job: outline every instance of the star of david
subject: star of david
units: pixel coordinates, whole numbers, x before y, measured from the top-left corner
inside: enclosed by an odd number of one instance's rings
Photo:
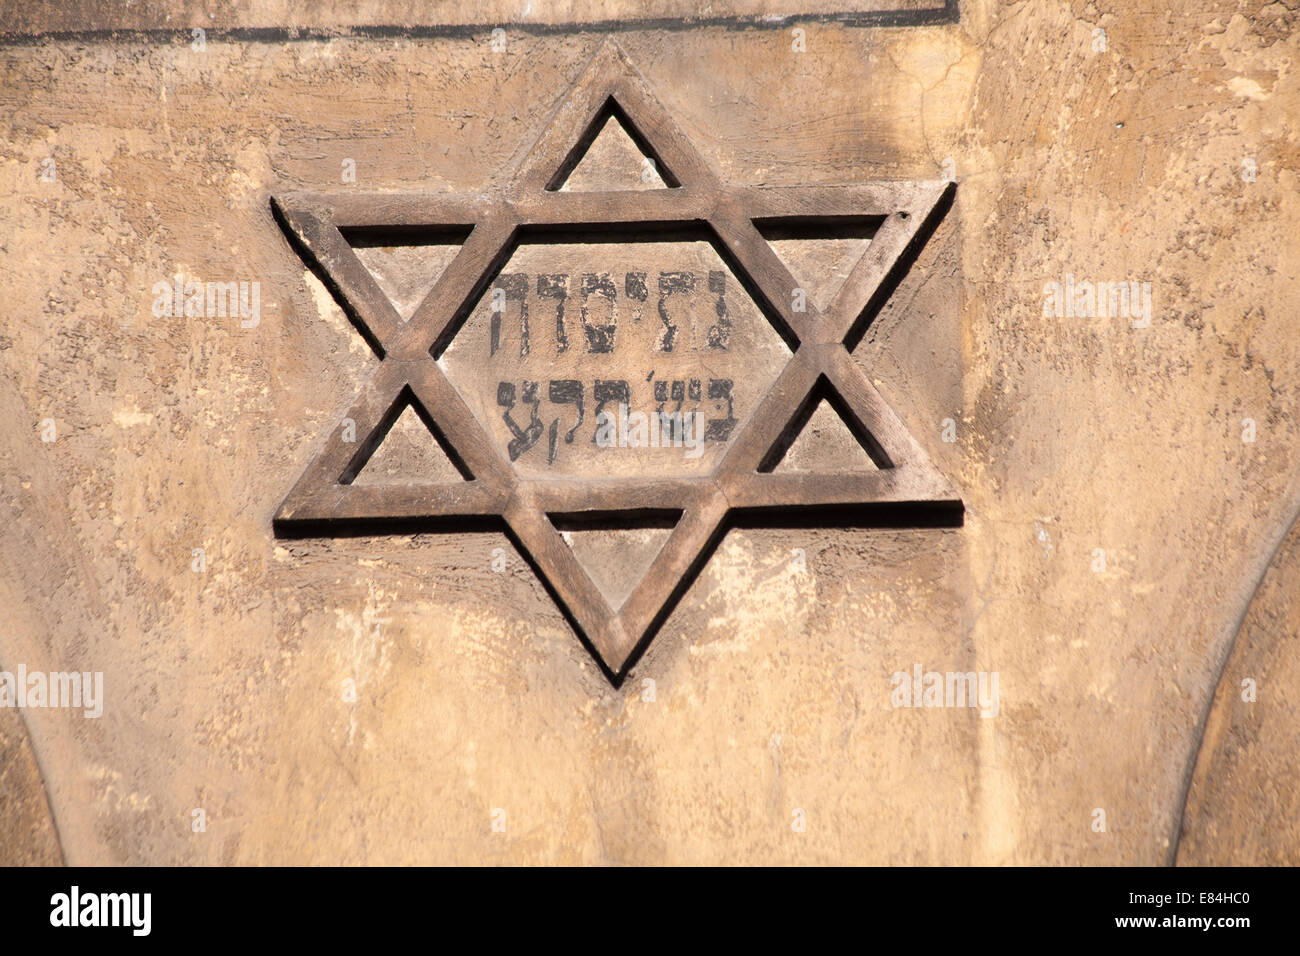
[[[616,43],[604,43],[504,186],[492,192],[468,194],[295,194],[272,197],[274,211],[299,252],[326,282],[382,362],[283,502],[274,521],[277,534],[330,534],[343,526],[406,527],[413,521],[501,522],[613,685],[618,687],[731,523],[743,515],[834,514],[896,506],[961,507],[958,497],[850,355],[866,316],[879,307],[941,214],[953,184],[945,182],[874,182],[846,185],[736,187],[722,182],[687,139]],[[793,351],[782,372],[734,434],[712,473],[693,477],[524,478],[507,459],[436,361],[515,247],[521,230],[560,226],[623,229],[669,222],[707,224],[737,274],[766,299],[772,320]],[[675,511],[682,515],[644,575],[620,607],[611,606],[548,515],[617,516]],[[809,299],[798,310],[791,293],[799,285],[754,223],[762,218],[834,222],[846,217],[875,217],[879,224],[868,247],[823,312]],[[463,246],[406,322],[340,232],[350,227],[469,227]],[[360,485],[352,482],[403,407],[414,400],[422,407],[432,431],[466,480],[420,484]],[[772,468],[796,423],[818,395],[829,398],[880,468],[873,473],[780,473]],[[663,189],[593,192],[561,191],[557,187],[582,157],[611,108],[664,176]],[[342,423],[351,419],[357,436],[349,443]]]

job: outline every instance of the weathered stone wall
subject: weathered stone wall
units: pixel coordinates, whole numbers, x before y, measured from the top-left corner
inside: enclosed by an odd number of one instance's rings
[[[133,863],[698,862],[1069,863],[1295,862],[1296,712],[1286,675],[1295,672],[1294,546],[1278,547],[1300,508],[1294,306],[1297,290],[1297,14],[1280,4],[971,3],[952,16],[891,27],[808,20],[681,23],[679,4],[605,13],[647,21],[621,31],[578,3],[535,31],[498,3],[438,7],[248,3],[211,17],[200,3],[29,5],[1,14],[0,257],[0,669],[103,671],[103,717],[59,708],[0,712],[0,851],[8,862]],[[854,355],[966,504],[962,528],[734,529],[721,543],[621,689],[611,688],[510,540],[498,532],[276,539],[270,519],[377,359],[272,218],[270,194],[339,189],[342,160],[354,160],[358,190],[470,190],[501,182],[610,31],[718,175],[740,185],[957,177],[957,199]],[[259,281],[262,319],[155,317],[153,286],[179,273],[203,281]],[[998,672],[998,711],[891,707],[891,674],[922,670]],[[1071,281],[1150,282],[1152,318],[1044,316],[1044,285]],[[353,25],[437,23],[455,30],[348,32]],[[1258,681],[1257,703],[1232,698],[1245,677]],[[743,19],[766,11],[739,3],[722,11]],[[209,30],[203,51],[192,48],[190,26]]]

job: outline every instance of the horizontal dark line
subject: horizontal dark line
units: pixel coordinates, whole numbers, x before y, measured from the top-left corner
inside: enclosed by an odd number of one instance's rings
[[[731,510],[727,516],[728,527],[788,529],[884,529],[960,528],[964,526],[964,504],[959,500],[910,502],[866,502],[855,504],[756,506]]]
[[[498,532],[506,532],[506,522],[498,515],[457,515],[453,516],[417,516],[349,518],[273,519],[272,528],[276,538],[287,540],[322,538],[354,538],[398,535],[437,534],[441,535]]]
[[[286,27],[282,26],[215,28],[195,24],[173,28],[61,30],[28,33],[0,30],[0,46],[20,46],[51,42],[146,42],[169,41],[189,44],[193,28],[202,26],[209,41],[275,43],[353,38],[366,39],[396,39],[465,38],[488,34],[495,28],[536,36],[583,33],[607,33],[660,30],[675,31],[711,27],[744,30],[781,29],[802,24],[836,24],[856,28],[907,27],[958,23],[959,17],[958,0],[945,0],[943,6],[923,9],[797,14],[774,16],[721,16],[690,18],[644,18],[556,23],[529,23],[507,22],[470,24],[394,25],[362,25],[343,27]]]
[[[547,516],[555,528],[560,531],[658,529],[674,529],[681,520],[683,513],[681,509],[634,508],[620,511],[569,511],[549,512]]]

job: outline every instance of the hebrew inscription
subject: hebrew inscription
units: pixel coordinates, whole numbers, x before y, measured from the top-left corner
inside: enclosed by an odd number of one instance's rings
[[[543,477],[581,476],[595,468],[609,476],[705,474],[717,464],[728,442],[791,357],[788,348],[710,242],[699,240],[666,242],[523,243],[492,282],[440,361],[449,377],[519,473]]]

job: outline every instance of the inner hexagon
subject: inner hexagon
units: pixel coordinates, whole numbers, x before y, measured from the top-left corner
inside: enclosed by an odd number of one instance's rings
[[[527,478],[692,476],[711,471],[790,357],[788,346],[701,230],[668,240],[546,235],[523,239],[487,287],[439,360],[450,380],[520,475]]]

